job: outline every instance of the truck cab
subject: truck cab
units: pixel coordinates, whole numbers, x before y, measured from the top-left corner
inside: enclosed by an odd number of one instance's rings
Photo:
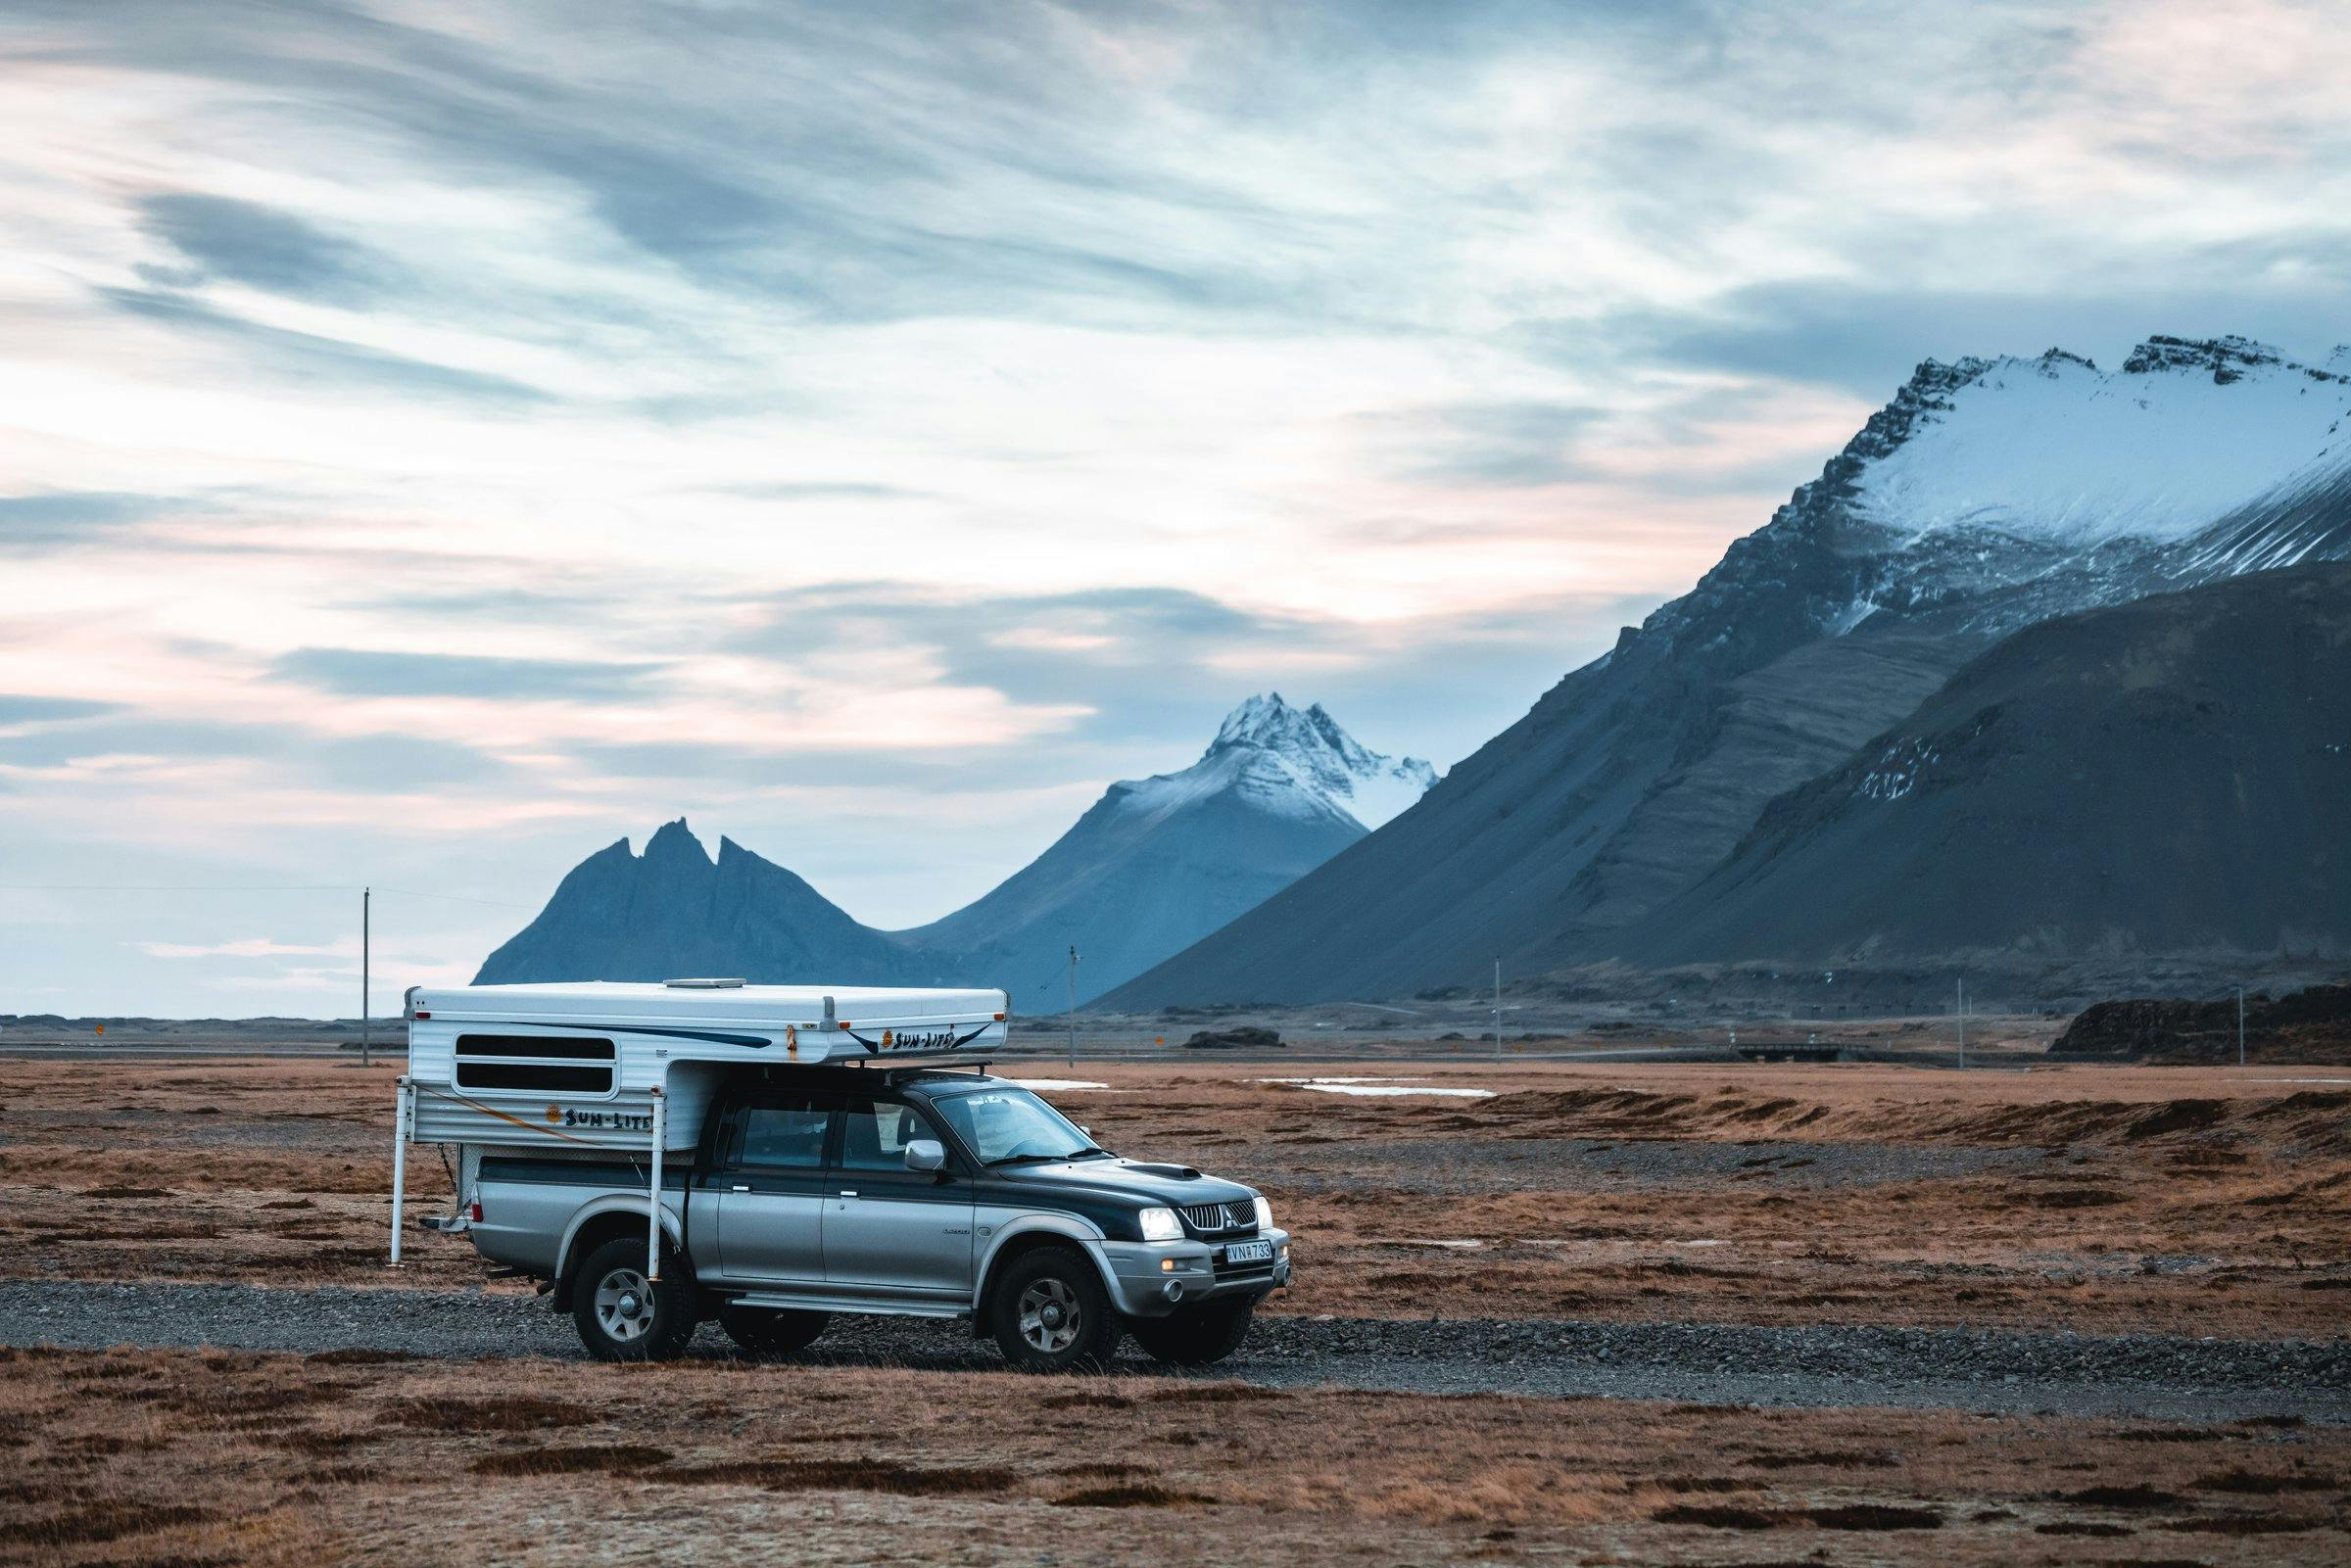
[[[711,1316],[747,1352],[782,1354],[813,1343],[837,1313],[966,1316],[1020,1368],[1050,1370],[1103,1365],[1124,1334],[1160,1360],[1196,1366],[1222,1359],[1241,1344],[1257,1302],[1290,1278],[1289,1240],[1255,1190],[1185,1166],[1122,1159],[1020,1083],[980,1070],[922,1068],[772,1066],[730,1069],[715,1087],[691,1157],[662,1171],[658,1259],[648,1244],[648,1179],[642,1162],[614,1156],[552,1158],[526,1152],[484,1153],[473,1185],[467,1231],[486,1259],[542,1279],[592,1354],[612,1360],[674,1355]]]

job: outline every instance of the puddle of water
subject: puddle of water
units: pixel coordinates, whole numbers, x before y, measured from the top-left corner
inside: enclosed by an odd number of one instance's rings
[[[1414,1247],[1458,1250],[1477,1250],[1487,1245],[1481,1240],[1468,1239],[1409,1238],[1372,1238],[1374,1245],[1398,1247]]]
[[[1413,1096],[1465,1098],[1492,1098],[1496,1092],[1479,1088],[1424,1086],[1368,1081],[1360,1079],[1270,1078],[1254,1081],[1293,1086],[1312,1091],[1363,1097],[1400,1097]]]
[[[1023,1077],[1008,1080],[1036,1092],[1060,1092],[1106,1089],[1108,1085],[1103,1082],[1088,1080],[1039,1078],[1029,1078]]]
[[[1696,1248],[1709,1248],[1725,1246],[1726,1242],[1716,1239],[1696,1239],[1694,1240],[1679,1240],[1668,1242],[1669,1246]]]
[[[2298,1077],[2265,1077],[2250,1081],[2277,1083],[2327,1085],[2351,1085],[2351,1078]]]

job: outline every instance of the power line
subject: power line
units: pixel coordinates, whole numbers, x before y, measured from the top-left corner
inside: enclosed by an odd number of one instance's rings
[[[529,909],[535,906],[506,901],[493,900],[467,895],[456,895],[394,887],[387,887],[386,891],[406,896],[459,902],[508,909]]]
[[[152,892],[277,893],[290,892],[345,893],[362,889],[357,884],[0,884],[0,891]],[[387,886],[387,891],[405,896],[474,904],[506,909],[530,909],[530,905],[473,897]]]
[[[207,884],[0,884],[0,890],[78,891],[199,892],[346,892],[358,889],[357,884],[220,885]]]

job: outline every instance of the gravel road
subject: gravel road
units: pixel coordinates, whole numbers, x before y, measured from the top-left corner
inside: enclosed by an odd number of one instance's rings
[[[1265,1316],[1220,1374],[1274,1387],[1332,1386],[1435,1394],[1499,1393],[1802,1406],[1869,1405],[2212,1421],[2285,1415],[2351,1423],[2351,1342],[2263,1341],[1825,1326],[1799,1328],[1553,1320],[1412,1321]],[[569,1324],[533,1297],[478,1293],[56,1281],[0,1281],[0,1344],[95,1349],[124,1345],[310,1353],[360,1348],[444,1358],[582,1355]],[[853,1318],[838,1320],[811,1359],[966,1369],[1001,1367],[996,1351],[958,1324],[917,1319]],[[697,1354],[726,1354],[725,1337],[706,1326],[695,1342]],[[1153,1365],[1136,1358],[1121,1369],[1148,1373]]]

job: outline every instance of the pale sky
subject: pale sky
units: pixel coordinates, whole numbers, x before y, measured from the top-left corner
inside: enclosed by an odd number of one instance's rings
[[[1027,862],[1115,779],[1181,768],[1251,692],[1320,701],[1367,745],[1453,764],[1758,525],[1926,358],[2070,348],[2109,364],[2147,334],[2242,332],[2311,356],[2351,335],[2351,35],[2338,5],[1360,4],[230,3],[0,0],[0,1013],[348,1014],[358,1011],[357,894],[377,884],[376,1003],[409,983],[463,979],[586,853],[681,814],[796,870],[859,919],[888,927],[936,919]]]

